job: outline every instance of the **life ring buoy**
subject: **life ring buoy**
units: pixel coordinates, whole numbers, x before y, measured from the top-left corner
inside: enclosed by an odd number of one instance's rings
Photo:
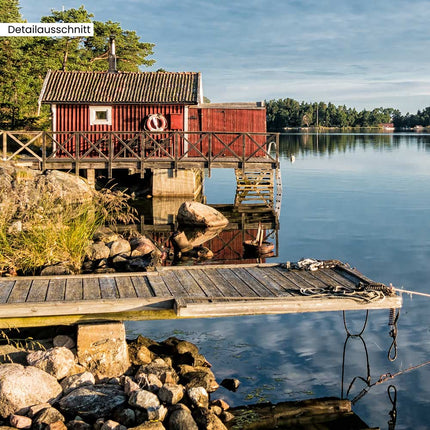
[[[165,130],[167,127],[167,121],[165,117],[161,114],[153,114],[149,115],[145,123],[146,129],[150,131],[156,132],[160,132]]]

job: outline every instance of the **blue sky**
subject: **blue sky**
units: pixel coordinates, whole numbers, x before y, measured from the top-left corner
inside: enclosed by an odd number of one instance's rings
[[[201,71],[203,78],[204,94],[213,102],[252,101],[275,99],[288,97],[307,102],[324,101],[358,108],[393,107],[412,114],[430,104],[430,0],[167,0],[92,0],[85,3],[81,0],[20,0],[22,16],[29,22],[37,22],[52,9],[77,8],[83,4],[96,20],[119,22],[123,28],[136,31],[142,41],[155,43],[154,54],[155,66],[144,70],[163,68],[170,71]]]

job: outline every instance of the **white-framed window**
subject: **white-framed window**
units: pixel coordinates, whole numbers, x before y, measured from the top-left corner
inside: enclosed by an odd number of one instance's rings
[[[89,106],[90,121],[90,125],[112,125],[112,107],[110,106]]]

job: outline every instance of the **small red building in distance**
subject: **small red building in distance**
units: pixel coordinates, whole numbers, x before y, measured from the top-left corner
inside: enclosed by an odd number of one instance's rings
[[[52,112],[52,131],[57,132],[90,131],[132,131],[186,131],[245,132],[266,132],[266,110],[263,103],[245,103],[207,104],[203,103],[203,95],[201,74],[196,72],[145,72],[49,71],[45,79],[39,99],[39,104],[50,104]]]

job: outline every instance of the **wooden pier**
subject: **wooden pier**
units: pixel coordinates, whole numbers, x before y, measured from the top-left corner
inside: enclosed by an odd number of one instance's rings
[[[89,321],[132,320],[217,317],[228,316],[346,310],[396,308],[401,307],[402,299],[383,284],[376,283],[349,266],[339,262],[325,261],[314,271],[282,264],[200,265],[185,267],[160,267],[155,272],[51,277],[26,277],[0,278],[0,328],[68,324]]]
[[[3,161],[17,161],[26,166],[42,170],[51,169],[74,171],[77,175],[81,171],[98,169],[107,171],[107,176],[111,178],[115,169],[128,169],[134,172],[138,172],[143,176],[145,169],[190,169],[195,168],[208,169],[209,175],[212,168],[232,168],[245,170],[252,169],[279,169],[279,133],[166,131],[161,133],[142,131],[99,131],[95,132],[85,131],[62,132],[44,131],[0,131]]]

